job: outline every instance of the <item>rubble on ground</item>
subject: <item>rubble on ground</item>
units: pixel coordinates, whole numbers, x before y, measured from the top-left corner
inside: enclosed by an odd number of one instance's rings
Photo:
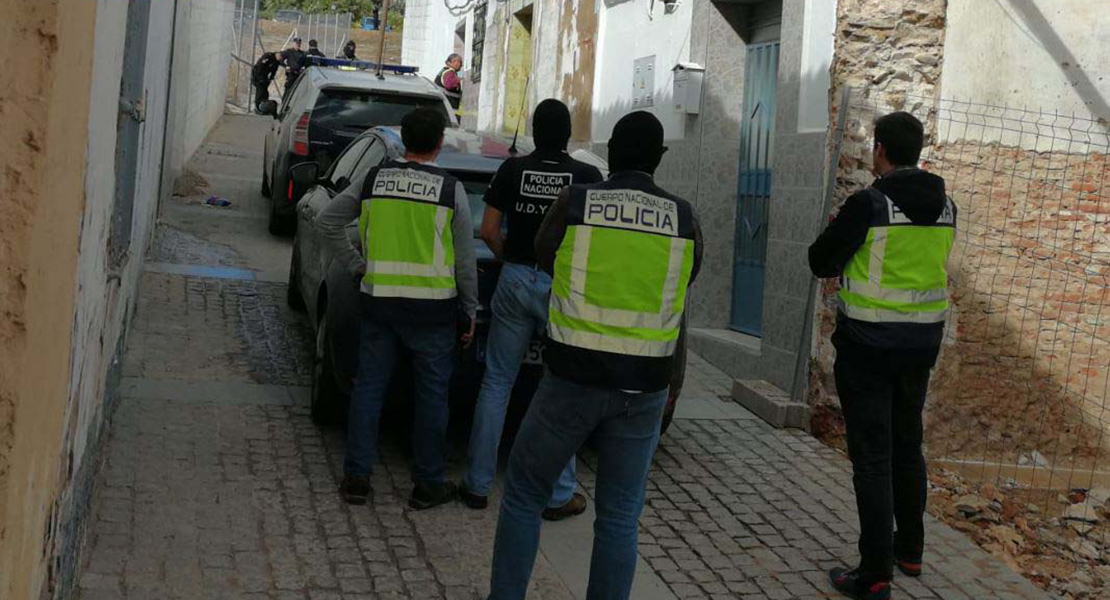
[[[1068,600],[1090,600],[1110,598],[1110,489],[1073,490],[1064,492],[1021,488],[1009,482],[976,486],[954,473],[935,469],[930,478],[930,513],[950,526],[966,534],[985,550],[999,558],[1040,587]]]

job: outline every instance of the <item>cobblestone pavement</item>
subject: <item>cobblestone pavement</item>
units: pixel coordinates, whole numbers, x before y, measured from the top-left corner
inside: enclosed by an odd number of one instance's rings
[[[486,594],[496,510],[474,512],[457,505],[416,513],[404,505],[411,487],[397,423],[388,424],[370,506],[348,507],[336,495],[343,445],[342,433],[313,427],[306,408],[312,334],[302,317],[284,306],[284,285],[240,270],[277,273],[289,250],[265,235],[264,205],[257,197],[257,182],[220,174],[260,172],[259,157],[248,150],[226,151],[234,139],[259,148],[265,120],[227,117],[214,134],[215,151],[201,153],[202,174],[241,211],[231,216],[176,199],[164,223],[147,273],[124,367],[125,375],[98,484],[80,583],[81,600],[166,598],[381,599],[475,599]],[[798,599],[832,598],[823,572],[831,566],[852,561],[857,528],[847,460],[803,433],[776,431],[726,399],[731,380],[697,357],[691,357],[686,388],[676,421],[661,444],[651,476],[642,528],[636,600],[683,598]],[[946,600],[1048,598],[952,529],[930,520],[926,575],[919,580],[897,579],[894,597]],[[588,519],[547,525],[530,598],[544,600],[582,599],[590,544]],[[595,458],[588,449],[580,457],[582,487],[592,493]],[[452,469],[461,471],[462,447],[456,443]],[[238,268],[207,272],[202,268],[219,265]],[[216,160],[238,161],[232,168]]]

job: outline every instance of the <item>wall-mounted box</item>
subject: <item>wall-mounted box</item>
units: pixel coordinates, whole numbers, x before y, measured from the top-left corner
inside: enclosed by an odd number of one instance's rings
[[[634,64],[632,107],[638,109],[654,106],[654,80],[655,60],[656,56],[649,56],[635,59]]]
[[[695,63],[679,63],[673,68],[674,106],[675,110],[688,114],[699,115],[705,68]]]

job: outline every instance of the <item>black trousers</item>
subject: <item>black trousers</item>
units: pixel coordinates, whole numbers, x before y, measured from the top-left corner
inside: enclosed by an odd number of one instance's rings
[[[269,86],[269,82],[263,83],[255,80],[253,83],[255,90],[255,100],[254,105],[256,112],[257,112],[260,105],[264,102],[270,99]]]
[[[922,417],[930,372],[936,361],[938,349],[914,350],[895,350],[862,345],[839,333],[832,338],[837,351],[834,367],[835,380],[846,424],[849,454],[853,467],[853,480],[861,529],[858,548],[861,556],[860,569],[866,581],[891,580],[894,556],[919,563],[924,545],[923,519],[927,497],[927,473],[922,449],[923,433]]]

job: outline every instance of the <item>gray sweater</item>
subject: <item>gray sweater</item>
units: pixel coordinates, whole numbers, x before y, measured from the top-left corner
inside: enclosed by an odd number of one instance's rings
[[[367,261],[351,243],[345,228],[361,214],[361,195],[364,185],[364,179],[353,182],[332,200],[316,219],[321,233],[336,255],[336,260],[346,264],[352,277],[357,277]],[[458,182],[456,186],[454,215],[452,225],[455,256],[455,275],[460,303],[466,314],[472,318],[476,316],[478,300],[477,268],[474,247],[474,233],[467,194],[462,183]]]

